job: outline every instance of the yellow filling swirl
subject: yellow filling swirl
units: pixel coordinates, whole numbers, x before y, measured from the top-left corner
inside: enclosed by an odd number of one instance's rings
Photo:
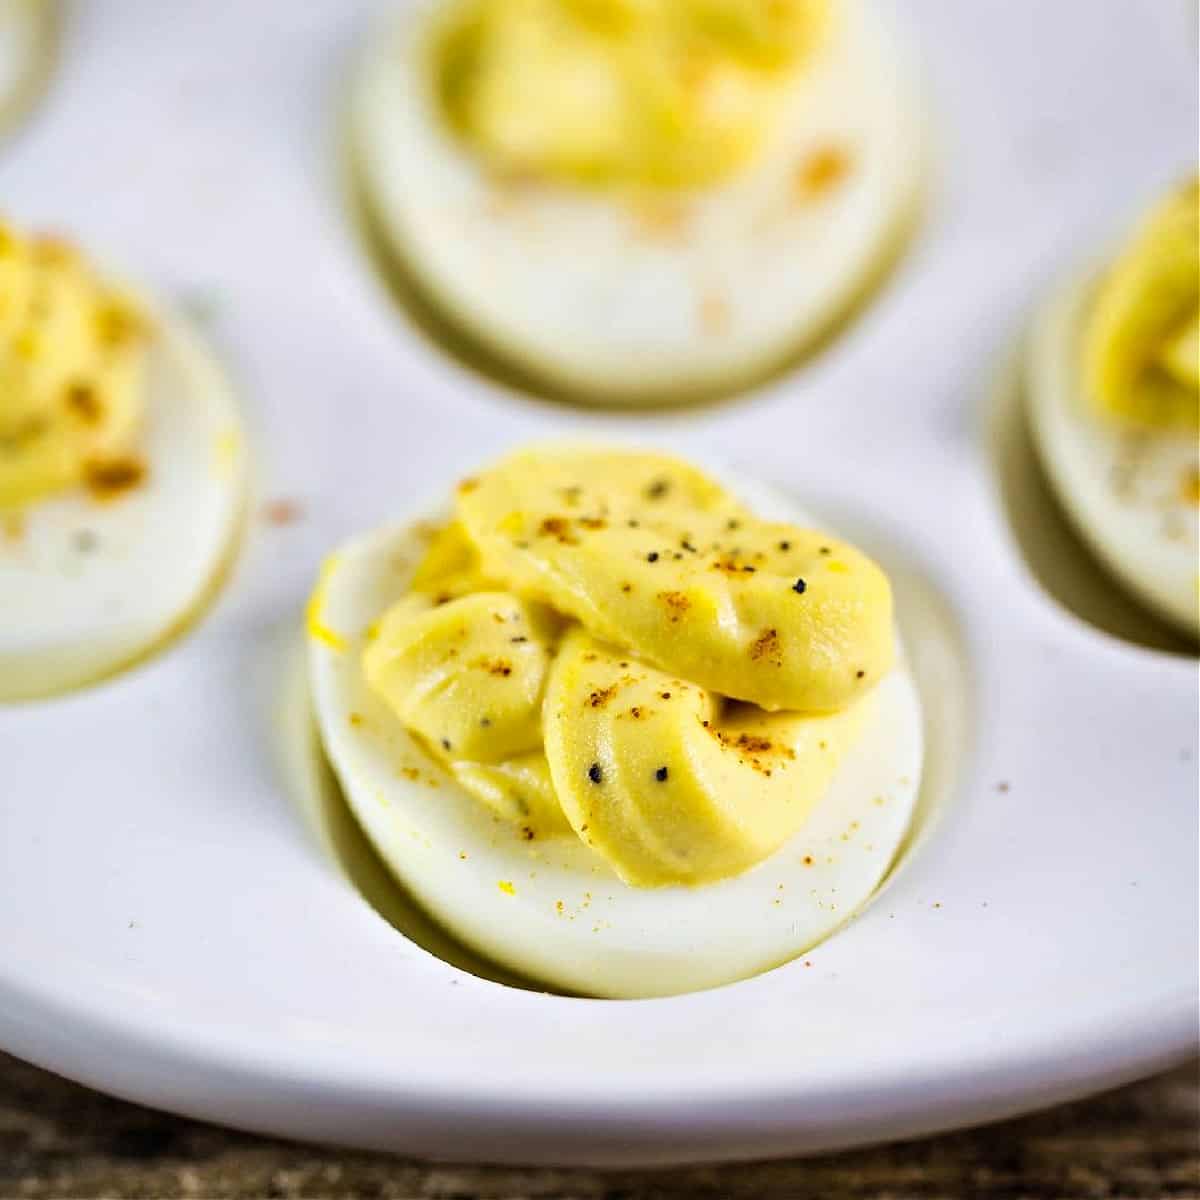
[[[145,324],[130,301],[100,281],[75,249],[58,239],[23,237],[0,222],[0,507],[21,507],[84,482],[104,492],[125,484],[140,470],[129,457],[141,419]]]
[[[890,587],[882,571],[858,551],[828,536],[756,518],[707,477],[678,460],[657,455],[568,449],[517,453],[458,488],[455,519],[434,538],[405,595],[382,616],[362,660],[367,683],[473,795],[533,838],[572,830],[631,884],[705,883],[741,872],[773,852],[801,825],[831,780],[841,754],[854,740],[873,686],[889,671],[893,655]]]
[[[581,185],[698,186],[721,180],[747,161],[763,140],[784,85],[812,52],[826,26],[827,0],[464,0],[453,11],[435,49],[435,71],[442,107],[451,126],[491,168],[505,176],[530,176]]]
[[[1133,427],[1190,430],[1200,427],[1200,183],[1194,180],[1176,189],[1147,216],[1102,281],[1084,336],[1084,377],[1089,396],[1102,414]]]

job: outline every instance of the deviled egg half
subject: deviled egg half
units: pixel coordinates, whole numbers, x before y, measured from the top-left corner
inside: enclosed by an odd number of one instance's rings
[[[237,540],[244,482],[244,450],[236,408],[220,370],[189,328],[170,312],[101,275],[73,245],[57,237],[25,236],[0,223],[0,702],[42,696],[93,681],[145,655],[194,617],[211,591]]]
[[[45,72],[52,53],[53,27],[56,16],[54,0],[0,0],[0,129],[6,126],[25,106]]]
[[[372,44],[352,102],[354,168],[373,222],[421,291],[455,329],[537,382],[572,398],[638,403],[716,393],[758,379],[787,362],[838,324],[893,257],[913,219],[922,165],[922,124],[907,60],[894,35],[868,0],[425,0],[406,7]]]
[[[724,487],[684,462],[656,454],[571,445],[519,451],[458,486],[452,503],[436,517],[374,531],[339,549],[326,563],[307,613],[311,684],[320,738],[356,817],[394,874],[437,921],[477,952],[535,981],[569,991],[617,998],[671,994],[741,979],[799,955],[855,915],[883,879],[910,827],[922,765],[922,724],[917,694],[894,631],[890,585],[879,567],[850,545],[804,526],[788,503],[769,499],[756,514]]]
[[[1200,633],[1200,316],[1200,185],[1194,180],[1174,190],[1147,215],[1112,262],[1075,280],[1053,298],[1035,324],[1030,345],[1027,394],[1030,422],[1041,462],[1069,517],[1101,561],[1145,605],[1195,639]]]

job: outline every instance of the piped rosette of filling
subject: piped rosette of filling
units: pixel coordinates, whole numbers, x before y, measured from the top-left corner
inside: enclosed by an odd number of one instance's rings
[[[656,454],[566,447],[518,452],[458,486],[452,516],[414,544],[412,528],[372,535],[333,557],[309,609],[313,686],[322,739],[358,816],[395,872],[448,924],[473,944],[520,971],[610,994],[640,994],[629,976],[644,938],[659,939],[664,980],[732,978],[791,955],[844,919],[871,894],[906,830],[921,766],[920,719],[914,688],[896,648],[889,581],[877,565],[845,541],[783,521],[762,519],[714,481],[686,463]],[[711,963],[682,966],[693,907],[707,893],[732,916],[765,887],[773,912],[784,887],[792,879],[807,919],[748,942]],[[563,922],[532,936],[542,917],[561,914],[573,890],[606,911],[610,963],[584,967]],[[497,928],[474,889],[498,886],[538,908],[529,926]],[[810,886],[818,856],[796,844],[809,829],[837,900]],[[826,852],[830,826],[864,832],[854,851]],[[661,922],[683,921],[673,936]],[[414,841],[398,840],[398,821]]]
[[[444,558],[446,541],[464,551],[445,576],[426,563],[417,574],[435,593],[414,590],[389,609],[364,657],[364,675],[404,725],[450,763],[469,789],[477,780],[473,764],[544,754],[551,788],[572,828],[630,883],[707,882],[737,873],[770,854],[794,832],[828,782],[854,722],[848,714],[892,664],[891,594],[884,573],[854,548],[813,532],[759,520],[698,471],[655,455],[531,454],[516,456],[459,489],[456,519],[433,544],[433,561]]]

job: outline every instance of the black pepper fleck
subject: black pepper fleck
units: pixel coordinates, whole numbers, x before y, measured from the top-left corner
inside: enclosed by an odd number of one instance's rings
[[[798,594],[803,594],[807,589],[807,585],[804,579],[798,578],[792,586],[792,590]]]
[[[655,776],[656,780],[660,782],[666,781],[668,777],[668,769],[665,765],[656,769]]]
[[[659,557],[659,553],[656,551],[652,551],[647,554],[647,561],[652,563],[658,561]]]
[[[645,493],[648,498],[653,499],[659,499],[666,495],[670,486],[669,480],[663,479],[658,479],[649,484]]]
[[[778,547],[780,551],[787,551],[790,549],[791,545],[790,541],[784,540],[778,543]]]
[[[598,785],[602,779],[602,771],[599,763],[594,763],[589,767],[588,776],[591,782]]]
[[[480,723],[481,727],[488,727],[492,724],[490,718],[485,716],[486,717],[481,718]]]
[[[445,738],[441,738],[441,745],[444,750],[449,751],[451,748],[451,742]]]
[[[819,549],[819,554],[827,556],[831,553],[831,549],[827,546],[821,546]]]

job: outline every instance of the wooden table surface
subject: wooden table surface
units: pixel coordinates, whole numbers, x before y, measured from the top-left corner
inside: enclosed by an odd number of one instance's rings
[[[268,1140],[162,1114],[102,1096],[0,1054],[0,1194],[1,1198],[188,1197],[411,1197],[466,1198],[569,1197],[626,1200],[675,1197],[820,1197],[824,1200],[927,1200],[1049,1198],[1200,1198],[1200,1078],[1195,1065],[1076,1104],[1005,1123],[927,1140],[812,1159],[668,1171],[616,1171],[436,1165]]]

